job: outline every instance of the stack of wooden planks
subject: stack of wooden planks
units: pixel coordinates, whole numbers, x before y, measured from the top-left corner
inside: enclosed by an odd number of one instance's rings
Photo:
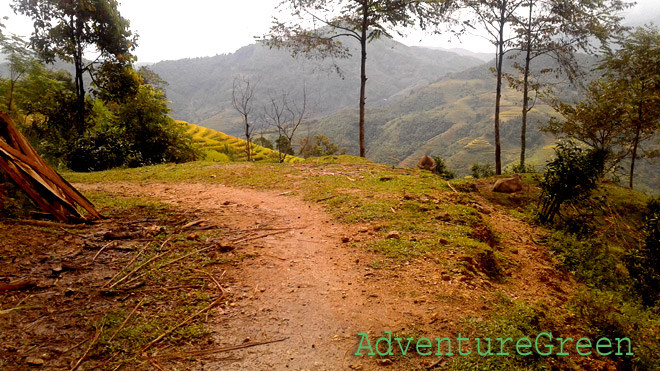
[[[88,200],[44,161],[18,130],[9,116],[0,111],[0,168],[22,189],[27,193],[42,211],[51,214],[58,220],[62,222],[79,222],[85,220],[77,207],[80,207],[89,213],[88,219],[101,219],[101,215],[96,210],[92,203]]]

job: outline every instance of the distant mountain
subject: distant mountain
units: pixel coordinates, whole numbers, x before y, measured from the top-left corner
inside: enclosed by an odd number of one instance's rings
[[[494,59],[494,53],[473,52],[469,50],[461,48],[450,48],[448,49],[440,47],[426,47],[427,49],[446,51],[455,53],[459,55],[464,56],[476,58],[481,60],[484,62],[488,62]]]
[[[258,84],[256,95],[262,106],[270,94],[276,94],[287,91],[300,100],[304,84],[307,91],[309,116],[314,117],[324,116],[348,107],[357,107],[359,94],[359,54],[356,43],[347,40],[346,44],[351,50],[352,57],[345,60],[310,60],[302,58],[293,59],[288,51],[273,50],[258,44],[243,47],[235,53],[211,57],[160,62],[149,67],[169,83],[167,92],[175,118],[193,122],[198,122],[207,127],[238,135],[240,128],[232,128],[232,118],[236,115],[230,103],[234,76],[245,75]],[[372,41],[368,47],[367,72],[367,105],[380,106],[400,98],[412,89],[421,87],[438,80],[448,73],[479,65],[483,62],[477,58],[462,56],[455,53],[416,47],[409,47],[389,39]],[[340,75],[334,70],[333,62],[339,67]]]

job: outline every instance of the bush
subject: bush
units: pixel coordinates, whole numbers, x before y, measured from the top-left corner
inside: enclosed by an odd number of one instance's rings
[[[631,250],[626,256],[626,265],[634,282],[636,288],[646,305],[654,305],[660,298],[660,198],[655,198],[650,200],[647,206],[647,213],[645,217],[645,225],[644,230],[646,237],[644,245]]]
[[[579,279],[591,287],[603,289],[623,289],[627,281],[627,275],[618,267],[621,260],[619,256],[609,250],[608,246],[602,242],[594,238],[580,238],[574,235],[558,231],[551,234],[548,239],[548,245],[556,255],[556,258],[561,267],[572,273]]]
[[[660,324],[655,314],[634,303],[628,302],[623,299],[620,293],[595,290],[587,290],[577,294],[569,303],[569,310],[575,314],[577,320],[584,324],[581,328],[593,339],[604,337],[611,339],[622,338],[631,338],[633,356],[612,356],[613,360],[618,363],[617,370],[658,370],[660,359],[658,352],[657,332]],[[621,350],[624,354],[629,350],[624,345]]]
[[[521,174],[525,173],[529,173],[531,174],[536,173],[536,170],[534,166],[529,164],[523,166],[522,167],[520,163],[517,163],[511,166],[511,170],[508,172]]]
[[[542,206],[539,212],[539,218],[542,223],[551,222],[563,203],[569,201],[580,201],[588,197],[592,190],[596,188],[598,180],[603,175],[606,152],[598,149],[583,150],[572,142],[560,142],[555,149],[555,159],[548,163],[541,183],[542,193]]]
[[[434,156],[433,158],[436,163],[436,167],[432,172],[447,180],[456,178],[455,177],[455,173],[447,167],[443,159],[439,156]]]
[[[471,173],[472,177],[476,178],[476,179],[488,177],[491,177],[495,175],[495,172],[490,164],[481,165],[477,164],[473,164],[471,168]]]

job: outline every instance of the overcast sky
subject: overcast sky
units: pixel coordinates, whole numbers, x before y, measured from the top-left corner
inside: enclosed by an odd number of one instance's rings
[[[200,57],[234,52],[239,48],[254,42],[253,36],[258,36],[267,32],[271,22],[272,16],[276,14],[275,7],[282,0],[120,0],[120,14],[131,21],[131,29],[139,34],[138,46],[136,53],[140,62],[157,62],[163,60]],[[408,38],[401,41],[408,45],[419,45],[450,48],[460,47],[477,52],[492,52],[489,42],[476,37],[464,37],[461,44],[456,40],[449,42],[449,35],[428,36],[422,33],[415,33]],[[15,15],[9,6],[11,0],[0,0],[0,18],[8,15],[9,21],[2,21],[7,27],[7,31],[26,36],[32,32],[31,21],[23,16]],[[640,23],[660,18],[660,0],[637,0],[638,5],[629,14]]]

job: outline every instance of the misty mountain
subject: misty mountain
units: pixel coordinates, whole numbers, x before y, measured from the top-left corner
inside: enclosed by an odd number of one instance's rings
[[[307,87],[308,117],[324,116],[348,107],[357,107],[359,94],[359,53],[356,42],[346,41],[353,57],[343,60],[310,60],[303,58],[292,58],[289,51],[270,49],[259,44],[255,44],[241,48],[235,53],[211,57],[160,62],[149,67],[169,83],[167,92],[175,118],[200,123],[211,128],[229,132],[226,121],[236,115],[231,103],[233,79],[236,75],[248,76],[252,82],[257,83],[256,99],[263,104],[269,96],[289,92],[294,99],[301,100],[303,86]],[[402,92],[421,87],[439,79],[446,74],[482,64],[481,60],[450,52],[416,47],[409,47],[395,41],[382,39],[369,43],[367,62],[367,105],[372,106],[381,106],[399,97]]]

